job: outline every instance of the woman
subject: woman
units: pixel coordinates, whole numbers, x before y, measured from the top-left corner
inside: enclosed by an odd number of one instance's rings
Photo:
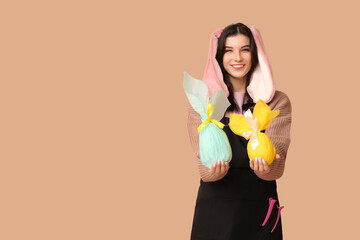
[[[252,110],[256,102],[260,99],[264,100],[272,110],[280,109],[280,114],[275,118],[265,131],[275,146],[277,153],[275,160],[269,167],[263,159],[249,159],[247,152],[247,140],[241,136],[235,135],[227,126],[223,129],[227,135],[232,149],[232,160],[228,163],[219,161],[209,169],[200,162],[199,155],[199,136],[196,128],[201,124],[201,116],[189,106],[188,126],[190,141],[195,152],[197,164],[201,178],[195,210],[191,235],[191,239],[196,240],[214,239],[218,240],[241,239],[249,240],[254,239],[282,239],[282,227],[279,212],[280,205],[277,193],[276,179],[280,178],[283,174],[286,156],[290,142],[291,104],[286,94],[275,89],[270,67],[267,60],[260,35],[256,27],[249,28],[240,22],[216,31],[211,35],[209,56],[203,79],[209,89],[210,96],[220,88],[225,91],[231,104],[221,122],[228,126],[230,113],[237,113],[242,114],[248,109]],[[277,200],[271,211],[270,204],[271,199]],[[269,218],[264,221],[269,211]]]

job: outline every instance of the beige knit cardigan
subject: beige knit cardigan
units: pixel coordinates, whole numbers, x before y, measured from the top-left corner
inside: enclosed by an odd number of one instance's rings
[[[290,101],[287,95],[280,91],[276,90],[274,97],[268,104],[272,110],[280,110],[279,114],[265,130],[266,135],[270,138],[274,145],[277,153],[280,155],[280,159],[275,159],[270,166],[270,171],[261,175],[255,172],[259,178],[269,181],[279,179],[283,175],[287,153],[290,143],[291,112],[292,110]],[[196,157],[195,153],[199,153],[199,135],[197,129],[202,122],[201,117],[189,104],[188,117],[188,121],[187,123],[190,141],[191,145],[193,149],[197,165],[201,179],[205,182],[210,182],[222,179],[226,174],[220,176],[216,176],[210,173],[208,168],[202,164],[200,160]]]

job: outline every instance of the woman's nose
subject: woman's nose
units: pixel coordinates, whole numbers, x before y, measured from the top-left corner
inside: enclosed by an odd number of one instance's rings
[[[239,52],[235,52],[234,56],[234,60],[239,61],[241,60],[241,54]]]

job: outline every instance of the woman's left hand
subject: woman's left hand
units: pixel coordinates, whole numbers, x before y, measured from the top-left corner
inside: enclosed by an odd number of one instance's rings
[[[256,159],[250,159],[250,168],[253,170],[257,173],[261,174],[265,174],[269,172],[270,171],[270,167],[268,166],[267,162],[259,157],[254,158]],[[277,160],[281,157],[277,154],[276,153],[275,160]]]

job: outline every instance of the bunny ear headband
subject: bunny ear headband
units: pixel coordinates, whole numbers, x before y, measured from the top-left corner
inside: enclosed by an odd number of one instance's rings
[[[255,69],[251,76],[249,86],[246,88],[249,94],[255,103],[260,99],[261,99],[266,103],[270,102],[273,97],[275,93],[275,86],[270,65],[267,57],[259,30],[253,25],[250,29],[254,38],[257,47],[258,59],[258,64]],[[217,50],[218,40],[224,28],[220,28],[211,34],[209,52],[206,66],[203,77],[203,81],[207,84],[209,91],[210,98],[217,90],[221,89],[229,95],[228,89],[226,85],[223,80],[223,76],[219,65],[216,59],[216,54]]]

